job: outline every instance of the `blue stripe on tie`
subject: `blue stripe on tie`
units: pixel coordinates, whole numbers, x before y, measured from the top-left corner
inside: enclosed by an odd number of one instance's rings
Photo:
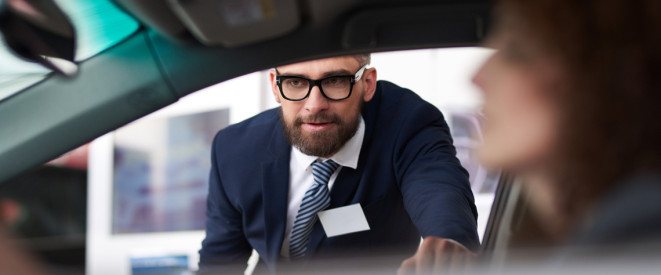
[[[299,210],[299,214],[297,215],[297,219],[300,214],[301,218],[305,217],[306,220],[308,216],[312,216],[316,215],[316,212],[326,208],[328,203],[325,202],[327,201],[318,201],[320,202],[315,202],[315,204],[310,206],[310,207],[302,211]]]
[[[330,169],[326,167],[320,167],[317,169],[312,169],[317,171],[315,172],[319,173],[317,174],[317,178],[329,178],[332,173],[328,170]]]
[[[316,214],[325,209],[330,205],[330,193],[327,186],[329,180],[331,176],[340,165],[331,160],[323,162],[315,161],[312,165],[312,169],[314,184],[306,191],[294,223],[291,230],[290,241],[290,259],[299,259],[305,256],[308,241],[314,224],[318,221]]]
[[[300,217],[301,220],[306,220],[308,219],[312,216],[316,215],[316,213],[322,209],[325,209],[329,203],[328,201],[324,200],[322,201],[317,201],[313,203],[315,204],[310,205],[306,205],[306,207],[304,208],[299,209],[299,213],[297,215],[297,221]]]
[[[311,199],[307,200],[301,204],[301,209],[305,209],[316,208],[315,205],[319,204],[319,202],[323,202],[327,200],[324,199],[322,198],[320,199]],[[325,193],[329,193],[327,191],[325,192],[322,190],[321,192],[317,192],[311,193],[311,196],[317,197],[324,196]],[[299,214],[301,211],[302,210],[299,210]]]

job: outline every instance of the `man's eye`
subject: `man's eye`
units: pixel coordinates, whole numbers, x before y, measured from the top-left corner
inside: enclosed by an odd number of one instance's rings
[[[287,81],[287,84],[292,87],[300,87],[304,85],[303,81],[299,79],[291,79]]]
[[[325,81],[327,83],[325,83],[326,85],[339,86],[344,85],[348,80],[342,77],[332,77],[334,78],[330,78]]]

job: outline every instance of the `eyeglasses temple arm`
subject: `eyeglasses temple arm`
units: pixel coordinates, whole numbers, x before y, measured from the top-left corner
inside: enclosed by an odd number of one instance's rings
[[[362,77],[364,71],[367,67],[367,65],[362,66],[359,70],[358,70],[354,76],[355,81],[359,81]]]

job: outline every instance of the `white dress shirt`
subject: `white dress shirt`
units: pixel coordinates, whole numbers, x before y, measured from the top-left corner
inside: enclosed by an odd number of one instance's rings
[[[304,196],[307,191],[314,183],[311,164],[318,159],[325,161],[325,159],[314,156],[310,156],[303,153],[296,147],[292,147],[290,161],[290,173],[289,182],[288,205],[286,227],[284,239],[281,249],[281,256],[289,259],[289,251],[290,233],[294,223],[302,201]],[[365,131],[365,123],[361,116],[356,134],[334,155],[330,158],[340,165],[331,176],[328,183],[329,190],[331,190],[337,176],[342,167],[347,167],[356,170]]]

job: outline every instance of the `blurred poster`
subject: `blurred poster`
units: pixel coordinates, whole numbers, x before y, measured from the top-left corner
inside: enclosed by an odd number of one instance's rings
[[[173,231],[200,230],[205,228],[205,213],[211,146],[215,133],[229,124],[229,109],[164,118],[139,121],[117,130],[114,135],[113,200],[113,234]]]
[[[145,257],[134,257],[130,258],[132,275],[186,275],[193,274],[193,272],[188,270],[189,262],[188,256],[184,255],[171,255],[173,256],[165,255],[167,256]]]
[[[458,158],[464,168],[468,171],[471,188],[475,194],[488,193],[495,193],[500,174],[498,171],[490,171],[480,164],[475,154],[475,150],[482,141],[482,137],[480,115],[469,111],[463,112],[453,112],[450,117],[451,125],[451,130]]]

